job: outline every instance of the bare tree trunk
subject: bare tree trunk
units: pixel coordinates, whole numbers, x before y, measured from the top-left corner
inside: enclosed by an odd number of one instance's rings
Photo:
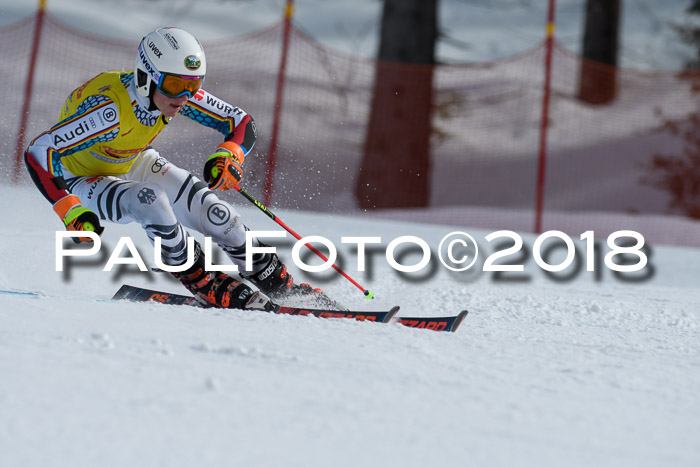
[[[432,90],[435,41],[437,37],[437,0],[384,0],[379,56],[376,68],[372,105],[365,143],[362,166],[356,189],[359,205],[364,208],[377,208],[425,206],[429,203],[430,162],[430,143],[432,116]],[[406,64],[425,65],[421,66],[407,66]]]
[[[586,17],[583,48],[583,58],[588,59],[583,62],[580,75],[579,98],[584,101],[593,104],[602,104],[612,101],[616,94],[616,68],[618,64],[619,30],[621,7],[621,0],[587,0],[586,9]]]

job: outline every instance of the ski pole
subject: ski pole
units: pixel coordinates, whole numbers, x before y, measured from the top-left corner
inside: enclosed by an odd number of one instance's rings
[[[298,240],[302,240],[302,237],[289,227],[265,206],[240,186],[237,185],[233,187],[237,191],[288,232]],[[373,292],[363,287],[346,273],[334,264],[331,266],[339,273],[354,285],[361,290],[367,299],[373,299]],[[304,245],[325,261],[328,262],[328,258],[315,248],[312,244],[307,243]]]

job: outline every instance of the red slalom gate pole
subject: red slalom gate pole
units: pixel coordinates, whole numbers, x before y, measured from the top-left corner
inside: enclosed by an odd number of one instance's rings
[[[534,233],[542,233],[542,216],[544,197],[546,169],[547,134],[548,128],[551,79],[552,57],[555,23],[555,0],[549,0],[547,26],[545,68],[545,77],[543,94],[542,113],[540,133],[540,137],[536,194],[535,218]]]
[[[37,11],[31,49],[29,67],[25,84],[23,106],[20,116],[20,123],[17,138],[15,152],[15,162],[13,174],[13,181],[15,184],[19,182],[20,177],[25,137],[30,110],[36,64],[45,14],[46,0],[39,0],[39,7]]]
[[[240,186],[235,186],[234,189],[235,189],[248,200],[298,240],[302,240],[302,237],[288,226],[265,206]],[[333,268],[344,277],[363,292],[365,298],[370,299],[374,298],[373,292],[367,289],[362,286],[336,265],[332,264]],[[319,251],[312,245],[308,243],[304,245],[325,261],[328,262],[328,258]]]
[[[291,22],[293,14],[293,0],[287,0],[285,8],[283,28],[283,39],[280,64],[277,78],[275,104],[273,118],[273,122],[266,175],[264,189],[264,200],[266,204],[270,203],[277,163],[277,149],[284,89],[287,58],[288,54],[290,38]]]

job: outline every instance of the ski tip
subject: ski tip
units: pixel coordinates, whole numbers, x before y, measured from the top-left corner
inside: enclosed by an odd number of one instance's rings
[[[435,317],[400,317],[395,321],[408,327],[431,330],[441,332],[456,332],[457,330],[468,313],[468,310],[462,310],[459,314],[451,316]]]
[[[393,306],[389,311],[381,322],[384,323],[388,323],[392,321],[398,312],[400,308],[399,306]]]
[[[465,309],[460,312],[450,327],[448,331],[451,332],[456,332],[468,314],[468,310]]]
[[[120,300],[127,299],[132,291],[134,287],[126,284],[123,284],[115,294],[113,295],[112,300]]]

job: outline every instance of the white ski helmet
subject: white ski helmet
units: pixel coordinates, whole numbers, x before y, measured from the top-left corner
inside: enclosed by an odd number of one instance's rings
[[[192,35],[182,29],[171,27],[157,29],[144,37],[140,43],[137,54],[134,75],[134,81],[137,92],[141,95],[150,97],[157,87],[165,96],[176,97],[188,94],[191,98],[201,86],[206,72],[206,61],[202,44]]]

